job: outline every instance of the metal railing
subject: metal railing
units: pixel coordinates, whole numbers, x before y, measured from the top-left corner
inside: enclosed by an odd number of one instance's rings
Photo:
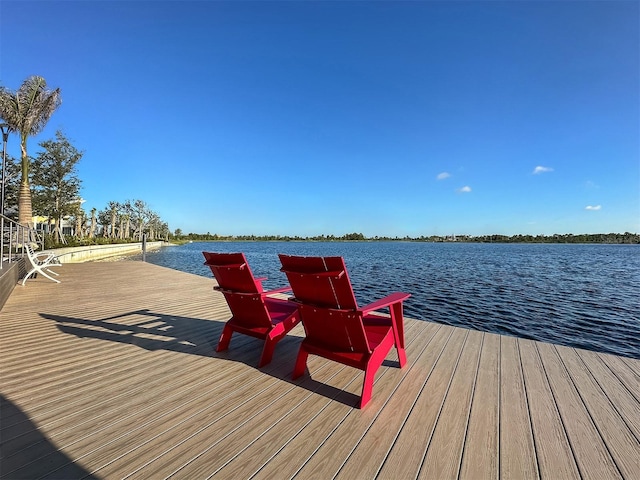
[[[0,251],[2,254],[2,259],[0,262],[0,270],[4,268],[5,264],[10,264],[25,255],[22,246],[27,242],[39,244],[43,249],[44,245],[39,238],[36,231],[13,220],[3,215],[0,215]]]

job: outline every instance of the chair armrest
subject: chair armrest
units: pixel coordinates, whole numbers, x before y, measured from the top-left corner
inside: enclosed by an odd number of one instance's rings
[[[257,278],[253,277],[254,283],[258,291],[262,294],[264,294],[265,293],[263,287],[262,282],[266,280],[268,278],[266,277],[261,277]]]
[[[39,263],[44,266],[45,265],[56,265],[61,264],[58,258],[55,254],[46,252],[42,252],[34,254],[35,261]]]
[[[237,295],[252,296],[264,296],[272,294],[276,294],[291,291],[291,287],[282,287],[272,290],[264,292],[240,292],[232,290],[225,289],[219,286],[214,286],[213,289],[222,293]]]
[[[394,304],[401,303],[412,295],[408,293],[396,292],[363,307],[358,309],[365,315],[370,312],[388,307]]]

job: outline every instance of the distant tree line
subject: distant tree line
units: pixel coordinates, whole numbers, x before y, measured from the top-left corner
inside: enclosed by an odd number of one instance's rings
[[[423,242],[500,243],[577,243],[640,244],[640,234],[629,233],[587,234],[522,235],[507,236],[503,235],[491,235],[473,236],[467,235],[404,237],[388,237],[384,236],[366,237],[361,233],[350,233],[342,236],[324,235],[307,237],[295,236],[267,235],[260,236],[256,235],[223,235],[207,233],[203,234],[191,233],[183,234],[182,230],[178,229],[174,233],[174,239],[185,241],[313,241],[320,242],[343,241],[398,241]]]
[[[581,243],[628,244],[640,244],[640,234],[627,232],[623,233],[587,234],[570,234],[538,235],[534,236],[530,235],[515,235],[511,236],[499,235],[490,235],[471,237],[466,237],[464,241],[486,243]]]
[[[176,240],[185,241],[363,241],[368,240],[362,233],[352,233],[337,237],[333,235],[323,235],[310,237],[271,235],[242,235],[238,236],[234,235],[221,235],[208,233],[204,234],[193,233],[183,234],[182,229],[176,229],[173,238]]]
[[[141,241],[145,232],[148,240],[168,240],[170,235],[168,224],[142,200],[111,201],[101,211],[93,207],[88,214],[83,208],[83,201],[80,196],[81,181],[78,176],[76,166],[84,154],[72,145],[62,132],[57,131],[54,139],[46,140],[39,144],[42,149],[35,157],[29,157],[29,180],[32,199],[32,210],[34,217],[43,217],[45,222],[33,226],[44,235],[46,249],[63,245],[69,246],[102,243],[119,243]],[[18,221],[18,204],[21,162],[7,155],[6,167],[5,216]]]

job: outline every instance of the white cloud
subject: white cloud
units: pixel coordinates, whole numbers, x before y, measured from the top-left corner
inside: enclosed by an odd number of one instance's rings
[[[458,189],[458,192],[463,193],[467,193],[472,191],[471,187],[467,186],[461,187],[463,188]]]
[[[443,172],[437,175],[437,180],[443,180],[448,178],[452,176],[447,172]]]
[[[532,173],[535,174],[539,174],[553,171],[553,168],[541,166],[536,166]]]
[[[598,211],[602,209],[601,205],[599,205],[593,206],[589,205],[585,207],[585,210],[592,211]]]

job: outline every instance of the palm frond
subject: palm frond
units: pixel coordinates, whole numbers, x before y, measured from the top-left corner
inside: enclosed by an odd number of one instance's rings
[[[8,125],[9,131],[16,131],[16,127],[19,123],[19,111],[16,93],[5,87],[0,87],[0,120]]]
[[[36,135],[42,131],[53,113],[61,103],[60,89],[48,90],[45,79],[38,76],[31,76],[25,80],[16,93],[18,106],[22,123],[19,129],[21,133],[30,136]]]

